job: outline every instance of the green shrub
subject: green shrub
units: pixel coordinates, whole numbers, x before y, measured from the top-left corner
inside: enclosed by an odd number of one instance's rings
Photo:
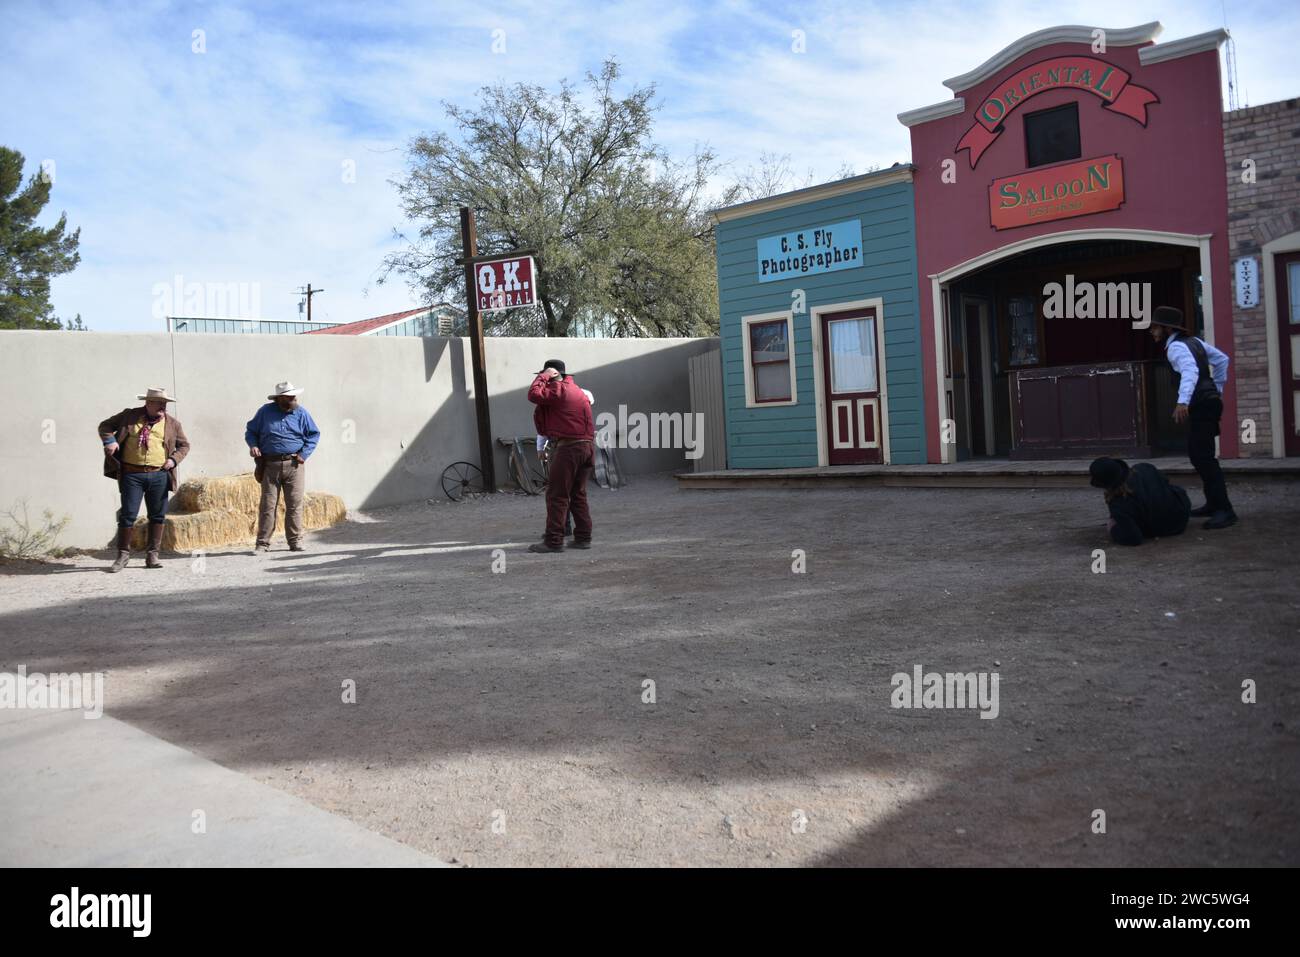
[[[41,519],[34,523],[30,517],[26,500],[21,500],[0,516],[4,520],[0,527],[0,557],[18,559],[34,559],[43,557],[52,552],[58,538],[70,520],[67,515],[56,521],[51,510],[45,508]]]

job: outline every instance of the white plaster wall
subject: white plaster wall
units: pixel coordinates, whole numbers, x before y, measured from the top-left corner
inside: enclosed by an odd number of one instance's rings
[[[193,447],[179,476],[222,475],[251,470],[243,428],[277,381],[289,379],[306,390],[301,399],[322,430],[321,444],[310,463],[309,488],[339,494],[351,510],[440,496],[439,477],[444,467],[457,459],[477,462],[478,452],[468,340],[383,337],[75,333],[51,331],[0,331],[0,393],[9,412],[6,440],[0,444],[0,509],[25,499],[33,515],[46,509],[71,518],[60,545],[99,548],[111,537],[117,485],[101,476],[103,449],[96,435],[97,423],[114,412],[141,404],[134,397],[149,386],[164,386],[180,400],[171,409],[184,425]],[[688,357],[718,346],[715,339],[600,340],[489,338],[486,344],[493,436],[533,434],[532,407],[524,397],[534,372],[550,357],[563,358],[578,382],[596,394],[596,413],[625,403],[632,412],[686,412],[689,407]],[[620,450],[624,470],[633,474],[687,467],[683,450]],[[505,451],[497,450],[498,481],[506,480]],[[343,443],[348,430],[356,441]]]

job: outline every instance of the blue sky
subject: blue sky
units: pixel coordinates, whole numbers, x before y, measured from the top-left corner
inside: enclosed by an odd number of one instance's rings
[[[553,86],[563,77],[577,80],[611,54],[622,61],[627,85],[655,82],[659,89],[658,139],[679,157],[706,142],[739,173],[764,151],[790,155],[794,170],[827,180],[846,162],[859,169],[910,159],[907,132],[894,115],[950,97],[941,80],[966,71],[1025,33],[1064,22],[1121,28],[1159,19],[1165,42],[1223,25],[1221,2],[959,3],[777,3],[644,0],[478,4],[429,2],[202,3],[129,2],[109,3],[0,0],[0,143],[24,152],[30,173],[53,160],[54,194],[44,223],[67,211],[71,227],[81,227],[81,266],[53,283],[55,311],[106,332],[158,330],[155,289],[160,285],[241,283],[256,291],[263,317],[297,318],[297,288],[308,282],[327,291],[313,302],[316,318],[344,322],[410,307],[415,300],[400,279],[375,283],[394,228],[406,228],[390,181],[404,170],[404,146],[413,135],[443,126],[442,100],[469,105],[483,83],[525,81]],[[1240,81],[1252,105],[1300,95],[1300,14],[1283,3],[1227,3],[1228,25],[1236,39]],[[805,31],[806,53],[791,52],[792,31]],[[194,30],[204,30],[206,53],[192,52]],[[492,52],[494,30],[504,30],[505,52]],[[355,182],[345,182],[344,163],[355,163]]]

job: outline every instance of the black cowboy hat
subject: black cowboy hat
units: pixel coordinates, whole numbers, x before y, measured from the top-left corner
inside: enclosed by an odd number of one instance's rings
[[[1106,457],[1099,457],[1090,464],[1090,484],[1094,487],[1104,489],[1111,489],[1119,487],[1125,480],[1129,472],[1129,467],[1126,462],[1121,459]]]
[[[548,368],[553,368],[563,376],[566,372],[565,363],[559,359],[547,359],[543,369],[534,374],[540,374]]]
[[[1185,331],[1185,322],[1183,313],[1179,308],[1168,306],[1160,306],[1155,309],[1151,322],[1154,324]]]

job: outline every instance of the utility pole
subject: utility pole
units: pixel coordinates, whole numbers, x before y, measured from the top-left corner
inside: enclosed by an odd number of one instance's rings
[[[485,360],[483,326],[478,307],[474,259],[477,255],[476,229],[472,209],[461,206],[460,214],[462,245],[462,255],[465,261],[466,299],[480,455],[480,466],[485,490],[491,492],[497,491],[495,475]]]
[[[323,292],[323,289],[313,289],[309,282],[305,289],[300,287],[299,292],[300,295],[305,295],[307,304],[307,322],[311,322],[312,301],[312,296]]]

